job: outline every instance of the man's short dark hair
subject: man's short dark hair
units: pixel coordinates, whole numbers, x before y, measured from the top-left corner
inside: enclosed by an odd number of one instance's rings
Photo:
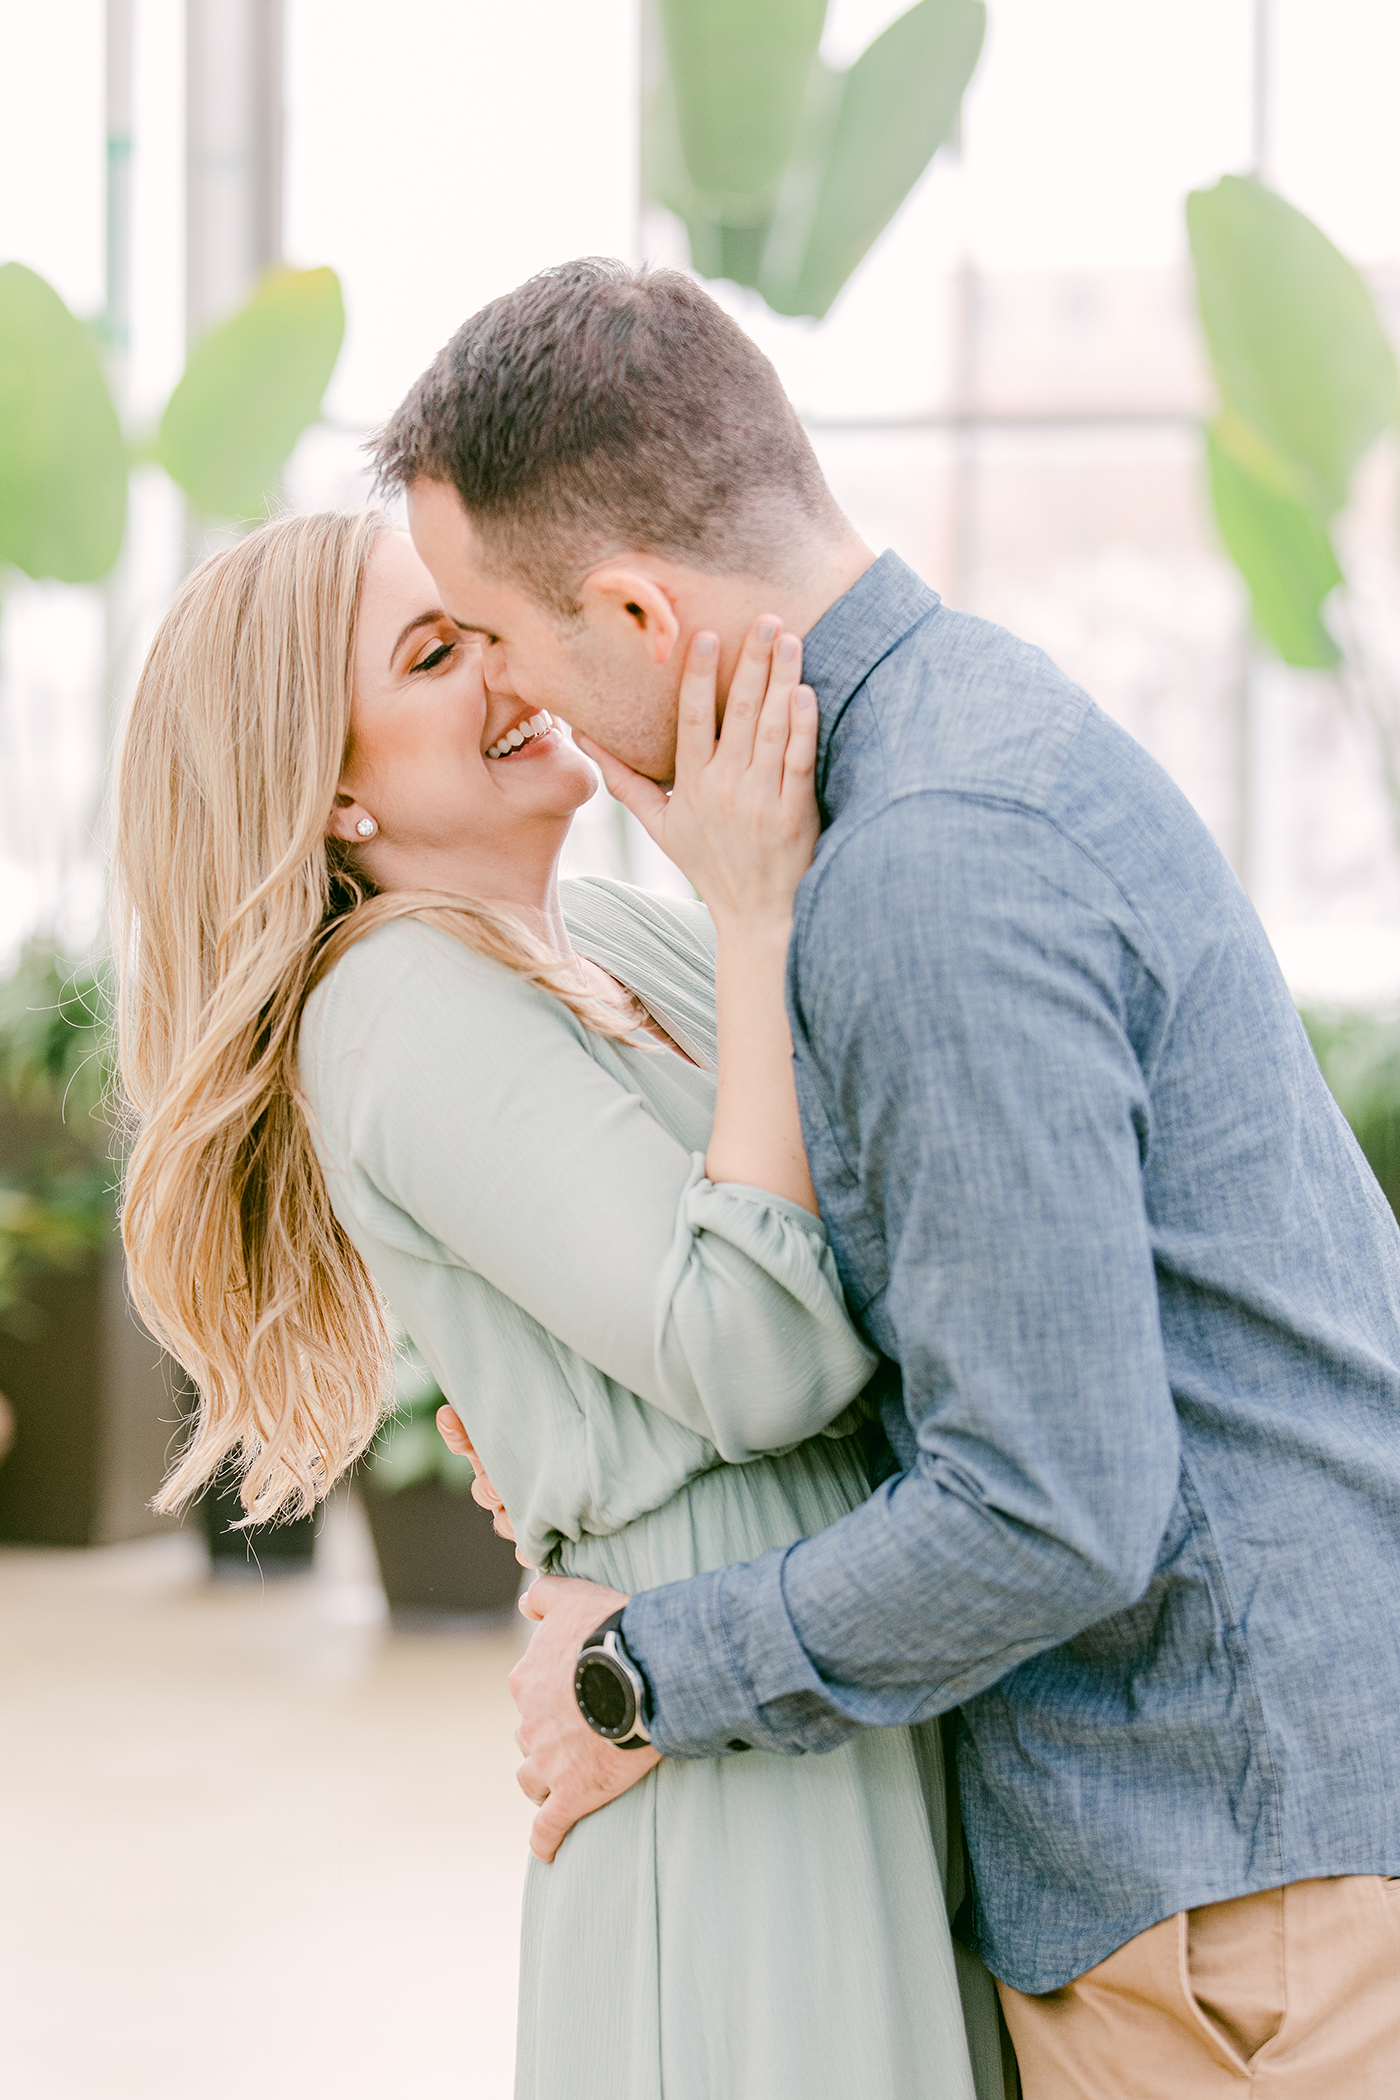
[[[574,613],[576,585],[596,562],[624,549],[663,554],[711,573],[780,575],[796,509],[827,530],[840,518],[805,433],[771,365],[741,328],[694,282],[680,273],[590,257],[553,267],[488,305],[462,325],[371,445],[380,485],[391,488],[428,480],[454,487],[494,561],[557,611]]]

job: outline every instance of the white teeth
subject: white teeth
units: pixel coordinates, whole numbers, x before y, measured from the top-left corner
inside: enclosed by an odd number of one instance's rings
[[[542,711],[509,732],[488,749],[486,755],[490,759],[502,757],[529,741],[549,733],[553,727],[553,719],[548,711]]]

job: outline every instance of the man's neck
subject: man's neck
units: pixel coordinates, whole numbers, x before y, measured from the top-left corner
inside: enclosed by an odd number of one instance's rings
[[[853,533],[836,542],[818,543],[803,562],[800,581],[784,583],[760,580],[755,585],[755,603],[762,598],[763,607],[780,613],[790,631],[805,637],[838,600],[847,593],[878,557]]]
[[[781,608],[791,631],[805,637],[832,606],[851,589],[878,557],[853,533],[839,542],[828,545],[821,550],[810,573],[796,590],[784,593]]]
[[[785,577],[744,576],[724,579],[722,608],[713,605],[701,617],[719,628],[721,639],[720,690],[726,692],[742,643],[754,620],[766,612],[779,616],[789,631],[805,637],[838,600],[845,595],[878,558],[853,532],[834,540],[819,540],[803,551],[798,581],[790,571]]]

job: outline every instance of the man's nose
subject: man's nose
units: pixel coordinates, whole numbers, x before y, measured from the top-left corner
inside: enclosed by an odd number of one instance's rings
[[[510,698],[517,698],[510,680],[505,647],[498,639],[483,639],[482,646],[484,680],[489,691]]]

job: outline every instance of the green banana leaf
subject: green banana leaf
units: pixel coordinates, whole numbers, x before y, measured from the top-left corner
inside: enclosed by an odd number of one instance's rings
[[[755,285],[786,159],[803,110],[806,85],[821,33],[826,0],[764,0],[758,7],[739,0],[707,0],[699,7],[684,0],[650,0],[656,44],[665,61],[643,113],[643,181],[648,192],[681,216],[687,227],[693,264],[702,275]]]
[[[951,131],[983,41],[986,11],[980,0],[920,0],[880,35],[847,72],[832,71],[818,56],[825,0],[649,0],[665,65],[644,99],[643,180],[647,192],[684,218],[695,270],[757,288],[776,312],[822,316]]]
[[[802,110],[808,71],[818,51],[827,0],[659,0],[659,16],[681,149],[690,183],[715,206],[731,203],[738,208],[738,223],[751,222],[759,201],[772,192],[787,160]]]
[[[1187,202],[1187,222],[1207,343],[1225,407],[1252,429],[1292,479],[1297,499],[1325,522],[1344,504],[1355,465],[1400,407],[1395,356],[1360,275],[1316,226],[1271,190],[1251,179],[1227,175],[1212,190],[1193,192]]]
[[[241,521],[265,515],[298,437],[315,421],[344,337],[345,316],[339,280],[331,268],[301,271],[279,268],[267,272],[246,306],[198,342],[161,419],[156,456],[200,512]]]
[[[11,562],[31,577],[78,583],[96,582],[112,568],[122,544],[127,503],[127,458],[117,415],[91,337],[53,289],[32,270],[13,262],[0,267],[0,563]]]
[[[980,0],[922,0],[888,27],[845,74],[809,210],[796,198],[784,199],[785,211],[807,222],[800,261],[788,272],[793,243],[782,227],[775,226],[758,287],[777,312],[822,317],[954,128],[963,95],[975,69],[985,36],[986,11]]]
[[[1340,651],[1321,619],[1322,602],[1344,580],[1324,524],[1275,480],[1266,479],[1241,460],[1224,418],[1207,432],[1209,482],[1215,514],[1224,545],[1248,586],[1255,627],[1287,665],[1324,670],[1340,661]]]

